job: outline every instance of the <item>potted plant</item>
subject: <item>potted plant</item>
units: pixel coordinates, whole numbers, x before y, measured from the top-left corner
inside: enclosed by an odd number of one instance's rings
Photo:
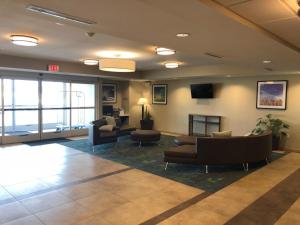
[[[288,136],[288,130],[290,126],[288,124],[277,118],[275,118],[270,114],[265,115],[267,116],[258,119],[255,130],[254,128],[251,134],[256,134],[258,135],[263,133],[268,130],[272,131],[272,137],[273,135],[272,142],[272,146],[273,150],[278,149],[279,149],[280,144],[280,140],[281,140],[283,136]]]
[[[147,108],[146,106],[146,109],[144,113],[143,118],[140,122],[141,128],[143,130],[152,130],[153,128],[154,121],[151,119],[152,117],[150,113]]]

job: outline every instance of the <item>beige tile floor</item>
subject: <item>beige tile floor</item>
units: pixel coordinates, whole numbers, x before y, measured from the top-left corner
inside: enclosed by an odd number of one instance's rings
[[[163,213],[204,192],[205,191],[154,175],[85,153],[56,144],[51,144],[33,147],[21,144],[12,146],[1,146],[0,151],[0,224],[7,225],[129,225],[140,224]],[[261,196],[300,167],[300,154],[292,153],[264,167],[221,190],[190,206],[162,221],[161,224],[223,224]],[[300,223],[299,215],[300,211],[300,199],[278,220],[278,224],[287,224],[291,221],[295,224]]]

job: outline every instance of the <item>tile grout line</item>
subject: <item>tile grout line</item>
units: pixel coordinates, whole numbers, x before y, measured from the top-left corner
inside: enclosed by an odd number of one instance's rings
[[[11,203],[26,199],[38,195],[47,193],[53,191],[68,187],[73,186],[80,184],[86,183],[92,181],[105,178],[106,177],[114,175],[134,169],[129,167],[123,169],[100,175],[72,182],[47,188],[42,190],[19,196],[16,196],[12,195],[13,199],[11,199],[0,201],[0,206],[2,205]]]

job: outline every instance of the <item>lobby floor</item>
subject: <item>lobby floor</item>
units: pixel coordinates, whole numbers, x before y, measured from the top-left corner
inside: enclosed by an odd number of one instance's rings
[[[0,224],[9,225],[126,225],[142,224],[144,225],[159,224],[189,225],[210,224],[300,224],[300,153],[290,153],[213,194],[164,178],[154,175],[85,153],[57,144],[34,146],[20,144],[0,147]]]

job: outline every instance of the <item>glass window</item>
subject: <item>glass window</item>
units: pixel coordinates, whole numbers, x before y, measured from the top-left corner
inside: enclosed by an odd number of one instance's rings
[[[95,85],[93,84],[86,84],[72,83],[72,107],[94,107],[95,105]]]
[[[70,83],[59,82],[43,81],[42,84],[42,104],[43,108],[57,108],[70,107]]]
[[[38,81],[22,80],[18,80],[4,79],[4,101],[5,107],[6,109],[11,108],[15,109],[22,108],[38,108]]]
[[[5,111],[4,118],[5,123],[4,127],[6,136],[17,135],[26,135],[31,134],[38,133],[38,110],[23,110],[21,111]]]
[[[38,107],[39,103],[38,86],[38,81],[24,80],[4,79],[4,91],[3,89],[4,95],[4,132],[6,136],[17,135],[25,135],[38,133]],[[31,110],[25,110],[30,108]],[[37,109],[33,111],[32,109]]]
[[[61,131],[70,130],[70,110],[67,110],[60,109],[56,110],[43,110],[43,132],[59,132]]]
[[[0,79],[0,134],[2,137],[2,79]]]
[[[89,123],[94,120],[95,114],[95,110],[94,108],[92,109],[72,109],[72,129],[79,129],[86,128]]]

